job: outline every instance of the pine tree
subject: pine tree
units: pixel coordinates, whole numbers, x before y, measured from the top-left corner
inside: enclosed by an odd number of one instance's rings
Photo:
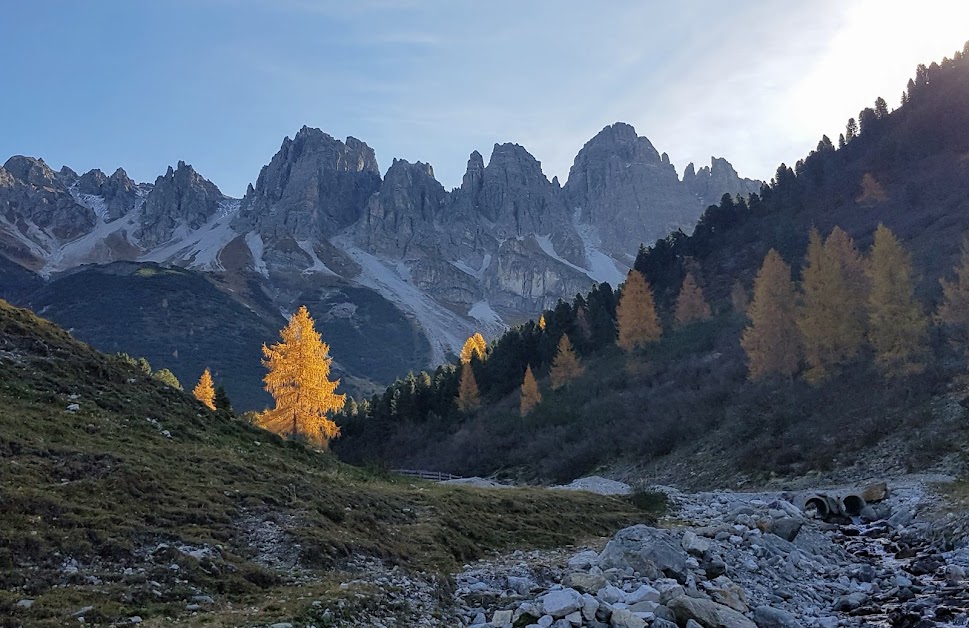
[[[570,339],[566,334],[563,334],[558,344],[558,348],[557,353],[553,360],[550,372],[550,377],[552,389],[556,390],[564,386],[584,373],[584,368],[580,363],[578,356],[574,352]]]
[[[467,413],[477,410],[481,406],[479,391],[474,374],[470,363],[463,363],[457,399],[457,404],[460,411]]]
[[[642,274],[635,270],[630,270],[624,283],[617,309],[618,336],[617,343],[624,351],[630,351],[656,341],[661,337],[662,331],[661,324],[656,312],[652,291]]]
[[[231,402],[225,389],[221,384],[215,388],[214,404],[217,410],[226,412],[232,415],[233,410]]]
[[[799,336],[795,318],[795,293],[790,268],[775,250],[770,249],[757,275],[754,286],[754,297],[748,309],[750,323],[743,333],[741,343],[748,356],[749,377],[753,382],[774,375],[790,377],[796,374],[800,360]]]
[[[887,102],[880,96],[876,98],[874,110],[877,118],[880,119],[887,117],[889,114]]]
[[[340,380],[329,381],[331,360],[328,347],[314,327],[314,323],[305,306],[301,306],[281,332],[281,342],[268,347],[263,345],[264,365],[269,371],[264,380],[268,392],[274,397],[275,407],[262,413],[259,418],[259,426],[281,435],[304,438],[311,443],[324,447],[340,434],[340,428],[328,417],[328,413],[339,410],[345,405],[346,395],[334,393]]]
[[[846,126],[845,137],[846,143],[850,143],[854,138],[858,136],[859,129],[858,128],[858,124],[854,118],[850,118]]]
[[[802,299],[797,319],[809,368],[805,375],[809,381],[818,382],[830,375],[831,369],[848,361],[856,355],[864,340],[866,316],[866,294],[863,262],[850,237],[837,226],[823,244],[817,231],[812,229],[810,234],[807,264],[802,274]]]
[[[203,372],[197,384],[193,390],[193,396],[211,410],[217,409],[214,402],[215,396],[214,386],[209,369],[207,367]]]
[[[467,339],[462,348],[460,356],[460,360],[462,364],[469,364],[472,358],[476,356],[479,361],[484,361],[487,347],[486,341],[480,333],[476,333]]]
[[[698,285],[692,272],[688,272],[684,279],[676,301],[675,314],[675,319],[678,325],[682,327],[694,322],[711,319],[711,309],[705,298],[701,289]]]
[[[530,366],[527,366],[525,372],[520,393],[520,415],[523,417],[530,413],[542,400],[542,397],[535,377]]]
[[[914,278],[909,256],[891,231],[880,223],[876,231],[868,265],[871,288],[869,299],[869,340],[875,351],[875,363],[887,377],[899,377],[918,373],[924,370],[922,358],[927,337],[927,320],[920,306],[914,298]]]
[[[183,390],[182,386],[176,376],[168,368],[155,371],[152,375],[154,378],[178,390]]]

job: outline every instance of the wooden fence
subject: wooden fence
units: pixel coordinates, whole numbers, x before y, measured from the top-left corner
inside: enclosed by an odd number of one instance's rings
[[[449,480],[462,479],[462,477],[452,474],[434,471],[399,469],[393,471],[398,474],[430,481],[440,482]]]

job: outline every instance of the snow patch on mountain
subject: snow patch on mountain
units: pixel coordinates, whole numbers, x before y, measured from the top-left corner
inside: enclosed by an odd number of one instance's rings
[[[110,222],[105,222],[103,215],[99,216],[98,222],[92,231],[80,237],[56,247],[50,254],[40,274],[46,278],[52,273],[62,271],[86,263],[105,263],[128,257],[113,249],[109,243],[109,238],[116,235],[115,244],[137,251],[137,245],[131,236],[140,224],[140,212],[136,211]]]
[[[487,331],[489,337],[495,337],[507,328],[501,318],[486,300],[475,302],[468,312],[468,315],[478,321]]]
[[[308,240],[297,241],[297,245],[310,257],[312,262],[310,266],[303,270],[301,274],[317,273],[321,273],[333,276],[338,276],[334,272],[325,265],[318,256],[312,243]]]
[[[253,230],[245,234],[245,242],[251,253],[255,270],[264,276],[268,278],[269,274],[268,269],[263,257],[264,253],[264,244],[260,235]]]

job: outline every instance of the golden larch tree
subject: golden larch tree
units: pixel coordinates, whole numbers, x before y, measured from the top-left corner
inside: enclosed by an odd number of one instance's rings
[[[954,327],[958,334],[957,338],[953,339],[953,344],[962,348],[969,355],[969,234],[962,240],[960,263],[954,269],[956,276],[955,281],[950,281],[944,278],[940,278],[943,294],[943,300],[938,309],[937,317],[940,322]]]
[[[869,258],[868,271],[871,289],[868,301],[869,324],[868,338],[875,352],[875,363],[886,377],[899,377],[919,373],[925,369],[922,360],[927,339],[928,320],[914,296],[914,278],[910,258],[898,240],[888,228],[880,224],[876,231]]]
[[[688,272],[684,279],[676,301],[675,312],[675,319],[678,326],[685,326],[691,323],[710,319],[712,315],[710,307],[692,272]]]
[[[583,374],[584,370],[568,336],[564,333],[559,341],[557,353],[553,360],[550,372],[551,387],[557,390]]]
[[[458,408],[463,412],[472,412],[478,409],[481,405],[479,391],[474,374],[470,363],[463,363],[457,399]]]
[[[264,365],[269,371],[264,378],[266,389],[275,399],[275,407],[260,414],[257,422],[260,427],[281,435],[290,437],[299,436],[314,444],[325,448],[331,440],[339,436],[341,430],[328,415],[343,408],[347,395],[334,393],[340,380],[329,381],[332,359],[329,355],[329,347],[315,329],[314,322],[305,306],[301,306],[280,333],[281,341],[269,347],[263,345]]]
[[[526,368],[520,394],[520,415],[523,417],[530,413],[541,401],[542,397],[535,377],[530,366]]]
[[[462,348],[460,356],[460,360],[462,364],[469,364],[473,356],[480,361],[484,361],[487,347],[486,341],[481,334],[477,332],[467,339]]]
[[[834,368],[843,364],[855,357],[864,342],[866,326],[866,284],[863,261],[850,236],[840,228],[836,227],[823,243],[816,229],[811,229],[806,265],[802,274],[802,296],[797,318],[808,366],[805,377],[814,384],[829,376]]]
[[[203,372],[197,384],[193,390],[194,397],[211,410],[215,410],[215,393],[214,384],[209,370],[207,367]]]
[[[798,330],[795,318],[795,292],[790,269],[775,249],[770,249],[757,275],[754,286],[754,296],[748,308],[749,324],[744,331],[740,342],[748,357],[749,378],[753,381],[776,375],[790,377],[797,373],[801,350]]]
[[[625,281],[617,308],[617,314],[618,334],[617,343],[624,351],[630,351],[636,348],[643,347],[658,340],[662,334],[662,327],[656,311],[652,292],[648,283],[642,274],[635,270],[630,270]]]
[[[544,315],[544,313],[542,313],[539,318],[538,322],[538,326],[540,330],[544,331],[546,327],[546,321]]]

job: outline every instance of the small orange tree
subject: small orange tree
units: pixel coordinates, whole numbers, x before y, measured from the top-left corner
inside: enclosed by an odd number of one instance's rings
[[[203,372],[197,384],[193,390],[193,396],[211,410],[215,410],[215,393],[214,384],[209,370],[207,367]]]
[[[473,371],[469,362],[462,365],[462,371],[459,386],[457,401],[458,408],[463,412],[472,412],[478,409],[481,404],[479,391]]]
[[[574,352],[570,339],[566,334],[563,334],[559,342],[557,353],[553,360],[550,372],[551,385],[553,389],[559,389],[578,377],[584,372],[584,368],[580,363],[578,356]]]
[[[635,270],[630,270],[623,285],[620,299],[617,306],[618,344],[624,351],[629,351],[659,340],[662,334],[662,327],[656,312],[653,295],[648,283],[642,274]]]
[[[264,380],[267,390],[275,400],[275,408],[264,411],[259,417],[257,425],[278,434],[291,437],[299,435],[312,443],[325,448],[332,439],[339,436],[340,429],[327,413],[343,409],[347,395],[334,393],[340,380],[330,381],[329,376],[332,359],[329,355],[329,347],[315,330],[314,323],[305,306],[301,306],[281,332],[281,341],[269,347],[263,345],[264,365],[269,371]]]
[[[467,339],[462,348],[460,356],[460,360],[462,364],[469,364],[474,355],[480,361],[484,361],[487,347],[486,341],[481,334],[477,332]]]
[[[675,319],[678,326],[682,327],[698,321],[711,319],[711,309],[692,272],[688,272],[683,281],[675,306]]]
[[[521,386],[520,405],[520,415],[523,417],[529,413],[541,402],[542,398],[537,381],[529,365],[525,372],[523,382]]]
[[[796,373],[799,365],[801,348],[799,334],[795,319],[795,294],[790,268],[775,250],[770,249],[756,278],[754,286],[754,297],[748,309],[749,326],[743,332],[741,344],[747,354],[750,380],[754,381],[773,375],[790,377]]]

